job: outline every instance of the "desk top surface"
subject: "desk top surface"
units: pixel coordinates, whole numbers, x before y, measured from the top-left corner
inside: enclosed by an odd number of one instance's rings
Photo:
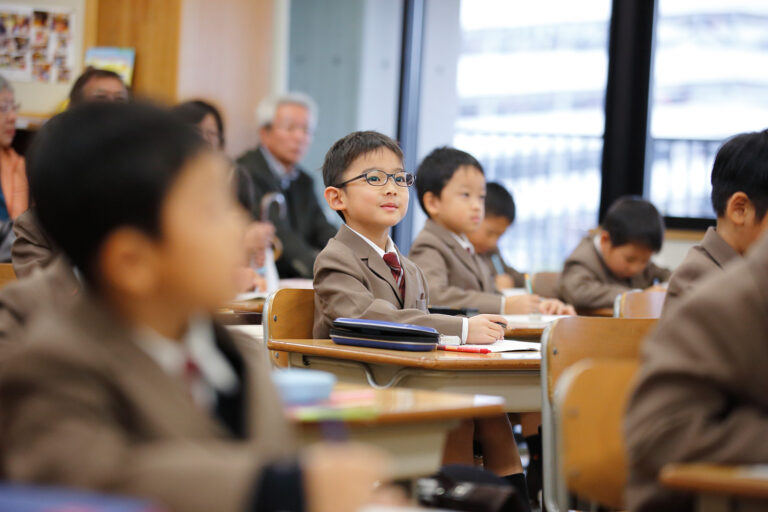
[[[347,424],[376,425],[448,420],[490,416],[504,413],[504,400],[500,397],[484,395],[460,394],[401,388],[375,389],[365,386],[346,384],[337,384],[328,402],[323,404],[291,407],[287,408],[289,416],[297,423],[310,425],[331,420],[342,421]]]
[[[768,500],[768,465],[757,465],[733,466],[706,464],[673,464],[663,468],[660,478],[663,485],[668,488],[706,494],[711,494],[735,496]]]
[[[497,353],[485,354],[453,352],[438,350],[427,352],[415,352],[337,345],[329,339],[293,339],[291,340],[272,340],[267,343],[268,349],[273,350],[371,363],[388,364],[434,370],[524,370],[539,371],[541,362],[541,354],[537,351]]]

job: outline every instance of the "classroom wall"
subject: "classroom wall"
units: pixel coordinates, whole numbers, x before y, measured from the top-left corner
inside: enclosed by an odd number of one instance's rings
[[[209,100],[221,108],[226,123],[227,153],[234,157],[256,144],[257,135],[255,109],[260,99],[270,93],[274,3],[270,1],[236,0],[184,0],[182,4],[177,99],[181,101],[200,97]]]

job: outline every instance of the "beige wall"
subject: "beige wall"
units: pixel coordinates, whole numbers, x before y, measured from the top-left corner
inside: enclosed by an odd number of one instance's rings
[[[209,100],[220,108],[225,119],[228,155],[237,156],[244,150],[254,145],[256,140],[255,107],[260,99],[270,93],[274,6],[272,0],[183,0],[182,4],[178,70],[177,97],[179,101],[197,98]]]

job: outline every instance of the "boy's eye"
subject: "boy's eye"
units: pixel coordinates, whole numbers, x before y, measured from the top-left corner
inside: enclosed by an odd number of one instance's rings
[[[381,181],[381,177],[377,175],[370,175],[370,173],[367,177],[367,181],[370,183],[375,184],[380,182]]]
[[[400,175],[396,175],[394,178],[395,182],[399,184],[405,183],[406,179],[405,176]]]

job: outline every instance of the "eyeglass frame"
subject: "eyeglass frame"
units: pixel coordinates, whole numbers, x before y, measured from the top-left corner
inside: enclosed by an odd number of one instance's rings
[[[372,186],[379,187],[386,186],[391,178],[395,185],[405,188],[411,188],[415,183],[415,175],[404,170],[399,171],[395,173],[388,173],[379,169],[370,169],[355,177],[333,186],[340,189],[350,182],[364,178],[367,184]],[[367,181],[367,175],[372,172],[379,172],[384,174],[388,178],[380,185],[373,184]],[[395,180],[395,176],[401,173],[412,177],[412,181],[410,185],[406,184],[402,185],[397,183]]]
[[[15,103],[0,104],[0,114],[18,113],[20,111],[21,105],[19,102],[13,102]]]

